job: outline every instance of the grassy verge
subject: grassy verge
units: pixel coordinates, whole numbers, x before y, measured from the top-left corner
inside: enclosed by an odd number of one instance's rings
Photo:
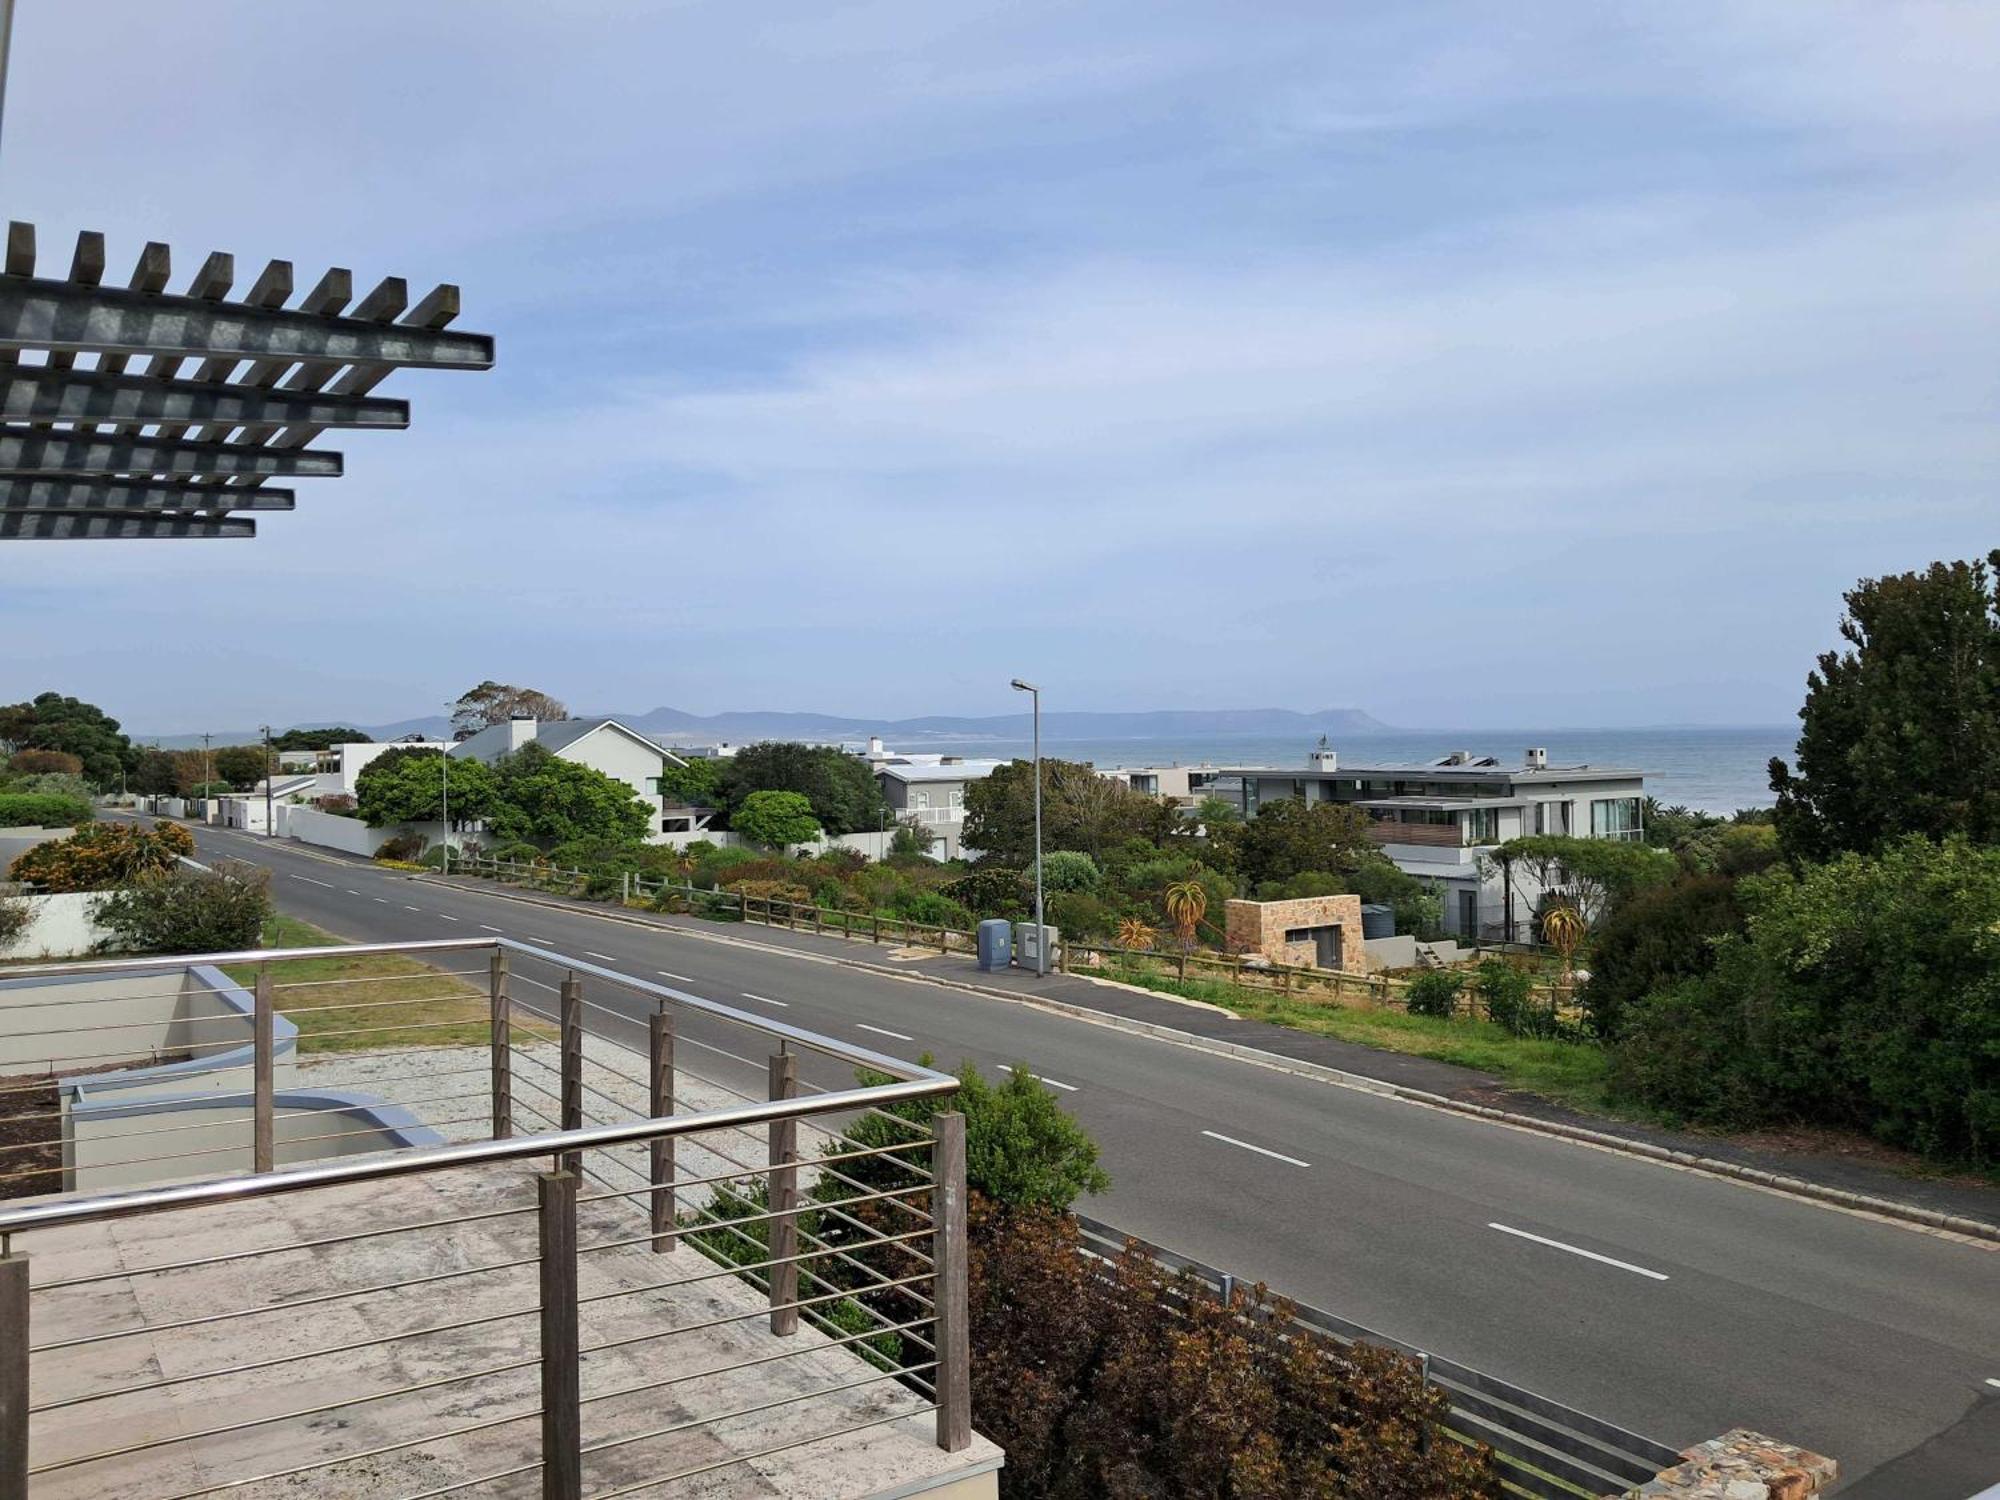
[[[1447,1019],[1324,1001],[1306,1001],[1214,980],[1180,980],[1159,970],[1120,965],[1106,976],[1154,990],[1223,1007],[1245,1017],[1390,1051],[1450,1062],[1494,1074],[1509,1084],[1577,1108],[1618,1114],[1606,1092],[1607,1054],[1595,1045],[1517,1037],[1489,1021],[1456,1018]]]
[[[489,1001],[483,978],[460,977],[400,955],[360,955],[291,961],[274,968],[275,1007],[299,1028],[299,1053],[369,1050],[398,1046],[485,1045],[490,1037]],[[275,914],[267,919],[262,940],[271,947],[315,947],[341,944],[343,940],[296,918]],[[255,981],[255,965],[240,965],[229,968],[230,976],[247,986]],[[484,956],[459,954],[452,957],[460,968],[484,968]],[[545,1026],[528,1026],[517,1016],[516,1031],[547,1032]]]

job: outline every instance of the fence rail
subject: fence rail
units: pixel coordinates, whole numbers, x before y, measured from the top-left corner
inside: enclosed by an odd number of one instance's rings
[[[1682,1459],[1676,1449],[1472,1368],[1439,1357],[1309,1305],[1291,1302],[1292,1324],[1303,1332],[1342,1344],[1359,1341],[1395,1350],[1421,1360],[1427,1381],[1444,1391],[1451,1405],[1445,1431],[1457,1441],[1491,1448],[1508,1491],[1542,1500],[1567,1500],[1614,1495],[1649,1481]],[[1078,1215],[1086,1252],[1109,1261],[1130,1245],[1170,1271],[1185,1272],[1222,1298],[1249,1283],[1217,1268],[1129,1235],[1104,1222]]]
[[[0,1500],[111,1494],[178,1500],[280,1483],[313,1492],[437,1497],[536,1476],[548,1500],[672,1491],[673,1483],[896,1421],[925,1416],[948,1453],[971,1443],[966,1339],[963,1117],[945,1112],[917,1125],[890,1107],[955,1091],[949,1075],[515,940],[473,938],[14,967],[8,978],[129,978],[123,999],[161,999],[192,966],[255,967],[249,1013],[201,1017],[231,1032],[218,1043],[244,1076],[239,1130],[223,1147],[174,1150],[175,1123],[137,1137],[151,1182],[0,1205]],[[273,1145],[325,1139],[272,1079],[286,1014],[368,1009],[360,1000],[316,1005],[315,974],[284,980],[290,965],[391,955],[443,963],[435,980],[477,978],[478,1036],[442,1047],[394,1046],[391,1075],[422,1054],[463,1050],[477,1060],[449,1074],[484,1078],[443,1109],[472,1139],[273,1167]],[[88,994],[36,1004],[28,1024],[78,1052],[130,1055],[146,1038],[130,1020],[91,1021],[104,986],[62,986]],[[687,1066],[717,1024],[760,1038],[769,1061],[748,1091]],[[520,997],[517,959],[556,964],[565,977],[549,1010]],[[868,1084],[827,1090],[798,1078],[806,1052],[866,1071]],[[68,1066],[66,1052],[34,1066],[0,1060],[5,1086],[42,1090]],[[159,1219],[107,1261],[95,1227]],[[98,1308],[139,1283],[148,1317],[104,1319]],[[592,1012],[640,1022],[637,1048],[585,1024]],[[865,1116],[889,1145],[854,1141],[846,1127]],[[245,1169],[215,1176],[217,1153]]]
[[[635,902],[718,920],[740,921],[911,947],[934,948],[941,954],[977,954],[977,933],[943,924],[923,924],[892,915],[844,910],[627,873],[617,876],[467,855],[454,862],[455,871],[578,898],[596,895],[628,905]],[[1410,981],[1402,977],[1274,963],[1258,958],[1196,950],[1187,954],[1157,949],[1133,949],[1060,938],[1053,950],[1058,973],[1085,972],[1124,965],[1186,966],[1189,977],[1217,979],[1245,989],[1344,1003],[1356,1001],[1383,1007],[1407,1007]],[[1576,1010],[1572,995],[1542,983],[1531,988],[1529,1005],[1569,1020]],[[1455,999],[1456,1014],[1489,1020],[1480,997],[1467,988]]]

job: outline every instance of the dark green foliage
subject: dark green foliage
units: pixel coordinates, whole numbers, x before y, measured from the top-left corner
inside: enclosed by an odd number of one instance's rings
[[[1180,820],[1172,808],[1099,775],[1088,764],[1045,758],[1042,762],[1043,849],[1079,850],[1102,862],[1107,852],[1133,837],[1147,837]],[[1035,778],[1031,761],[1015,760],[967,786],[964,842],[998,864],[1024,868],[1033,861]]]
[[[1101,879],[1099,868],[1090,856],[1079,851],[1059,850],[1044,851],[1042,862],[1042,879],[1045,892],[1088,892],[1096,889]],[[1027,878],[1032,881],[1032,867],[1027,873]]]
[[[528,841],[552,845],[582,838],[643,839],[652,828],[652,811],[626,784],[588,766],[562,758],[531,742],[520,750],[502,757],[492,772],[491,806],[483,814],[493,838],[504,841]],[[455,757],[452,763],[454,816],[459,816],[457,783],[460,766],[478,763]]]
[[[1029,872],[1001,866],[984,866],[939,887],[941,894],[958,903],[979,917],[1017,916],[1025,910],[1025,903],[1031,899]]]
[[[889,852],[892,857],[927,857],[937,840],[933,830],[917,822],[905,820],[899,821],[890,839]]]
[[[1963,835],[1981,844],[2000,841],[2000,551],[1979,562],[1934,563],[1924,572],[1864,580],[1844,596],[1848,612],[1839,627],[1849,649],[1823,654],[1809,678],[1793,770],[1775,758],[1770,765],[1780,839],[1791,858],[1820,859],[1843,851],[1874,852],[1902,834]]]
[[[1422,971],[1412,977],[1406,990],[1406,1003],[1409,1014],[1437,1017],[1449,1017],[1455,1013],[1463,980],[1462,976],[1454,971],[1435,969]]]
[[[1328,802],[1309,802],[1288,798],[1264,803],[1250,821],[1212,829],[1208,839],[1235,871],[1252,884],[1286,880],[1308,871],[1344,872],[1381,857],[1368,833],[1369,817],[1359,808]]]
[[[1544,905],[1555,899],[1573,905],[1588,925],[1594,926],[1610,909],[1639,892],[1669,882],[1679,870],[1676,860],[1665,851],[1637,842],[1555,835],[1534,835],[1511,840],[1496,847],[1491,857],[1505,868],[1511,881],[1517,871],[1530,875],[1541,892],[1531,904],[1523,891],[1521,905]]]
[[[761,791],[796,792],[806,797],[811,814],[826,832],[836,836],[880,829],[889,818],[888,806],[867,763],[835,746],[812,746],[791,742],[763,742],[746,747],[722,764],[717,792],[729,827],[734,831],[736,814],[750,796]]]
[[[1779,870],[1740,883],[1746,930],[1717,939],[1714,972],[1659,989],[1631,1007],[1614,1052],[1614,1086],[1629,1098],[1720,1126],[1791,1119],[1860,1129],[1938,1160],[1989,1164],[2000,1159],[2000,849],[1911,836],[1871,857],[1851,854],[1794,872]]]
[[[1744,916],[1735,881],[1723,875],[1688,876],[1668,886],[1641,893],[1608,916],[1593,934],[1588,961],[1590,976],[1579,994],[1594,1033],[1609,1040],[1619,1034],[1630,1010],[1654,990],[1713,971],[1717,938],[1744,930]]]
[[[493,817],[498,793],[494,771],[483,763],[465,758],[447,758],[440,750],[397,747],[371,760],[356,778],[357,810],[371,827],[440,820],[448,797],[451,815],[456,821]]]
[[[1045,894],[1044,908],[1048,925],[1056,928],[1067,937],[1080,941],[1101,941],[1111,937],[1117,926],[1120,915],[1117,908],[1099,896],[1082,892],[1070,893]],[[1023,907],[1024,916],[1029,908]]]
[[[907,889],[890,902],[889,910],[900,918],[923,926],[944,927],[959,931],[969,930],[974,924],[974,915],[963,906],[935,890],[921,889]]]
[[[96,905],[95,917],[112,934],[103,945],[107,951],[142,953],[201,953],[245,950],[258,946],[263,926],[272,909],[268,891],[268,871],[230,860],[205,871],[182,866],[169,873],[136,881],[117,890]]]
[[[116,790],[122,774],[136,765],[137,751],[118,724],[94,705],[47,691],[26,702],[0,707],[0,747],[11,751],[53,749],[80,759],[84,775],[101,790]]]
[[[262,744],[218,747],[212,751],[212,763],[215,778],[239,790],[249,789],[262,780],[266,774],[268,762]]]
[[[356,729],[345,727],[326,727],[322,728],[288,730],[272,739],[271,748],[275,751],[325,750],[341,744],[373,743],[370,736]]]
[[[416,862],[423,853],[427,842],[423,835],[412,832],[393,836],[383,841],[376,849],[373,857],[379,860],[388,860],[406,863]]]
[[[1513,1035],[1531,1037],[1548,1037],[1556,1035],[1559,1029],[1552,1008],[1533,1001],[1533,979],[1528,971],[1497,958],[1483,961],[1470,982],[1479,1008],[1487,1018]]]
[[[172,796],[176,793],[179,781],[174,755],[159,750],[147,749],[138,752],[127,782],[129,791],[144,795]]]
[[[0,793],[0,827],[37,826],[46,828],[73,827],[91,821],[94,815],[92,807],[88,802],[69,797],[32,793]]]
[[[664,766],[659,781],[659,790],[669,805],[677,804],[701,807],[712,807],[718,805],[722,773],[727,761],[712,757],[695,757],[678,766],[670,764]]]
[[[821,832],[821,824],[815,816],[812,803],[804,793],[794,791],[760,790],[751,792],[736,806],[730,818],[733,831],[768,848],[781,849],[816,839]]]

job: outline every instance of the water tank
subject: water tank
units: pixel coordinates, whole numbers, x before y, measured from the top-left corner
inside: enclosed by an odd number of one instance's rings
[[[1395,922],[1393,908],[1387,904],[1363,903],[1360,908],[1364,941],[1391,937],[1395,936]]]
[[[1012,924],[1004,918],[982,920],[977,927],[977,967],[980,971],[993,972],[1009,969],[1012,961]]]

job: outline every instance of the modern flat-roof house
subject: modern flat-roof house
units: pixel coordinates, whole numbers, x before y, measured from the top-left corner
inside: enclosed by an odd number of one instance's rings
[[[450,747],[449,755],[490,764],[533,743],[555,755],[590,767],[626,784],[654,809],[649,832],[649,842],[668,842],[667,834],[690,831],[692,818],[706,815],[667,800],[661,789],[662,774],[669,765],[680,766],[686,762],[650,738],[610,718],[547,721],[519,718],[484,729]]]
[[[1458,750],[1428,763],[1340,765],[1336,753],[1322,742],[1303,767],[1244,766],[1218,767],[1208,793],[1236,802],[1247,819],[1268,801],[1286,798],[1350,804],[1370,815],[1370,835],[1399,869],[1441,885],[1444,929],[1455,936],[1528,940],[1537,890],[1525,890],[1520,870],[1509,881],[1482,856],[1512,838],[1537,834],[1632,840],[1643,839],[1644,772],[1638,769],[1591,765],[1550,765],[1545,749],[1529,749],[1518,766],[1504,766],[1495,758]]]
[[[973,759],[942,755],[918,755],[881,760],[873,765],[874,773],[897,821],[918,823],[938,836],[934,852],[947,859],[960,853],[966,788],[972,782],[983,779],[1006,762],[996,759]]]

